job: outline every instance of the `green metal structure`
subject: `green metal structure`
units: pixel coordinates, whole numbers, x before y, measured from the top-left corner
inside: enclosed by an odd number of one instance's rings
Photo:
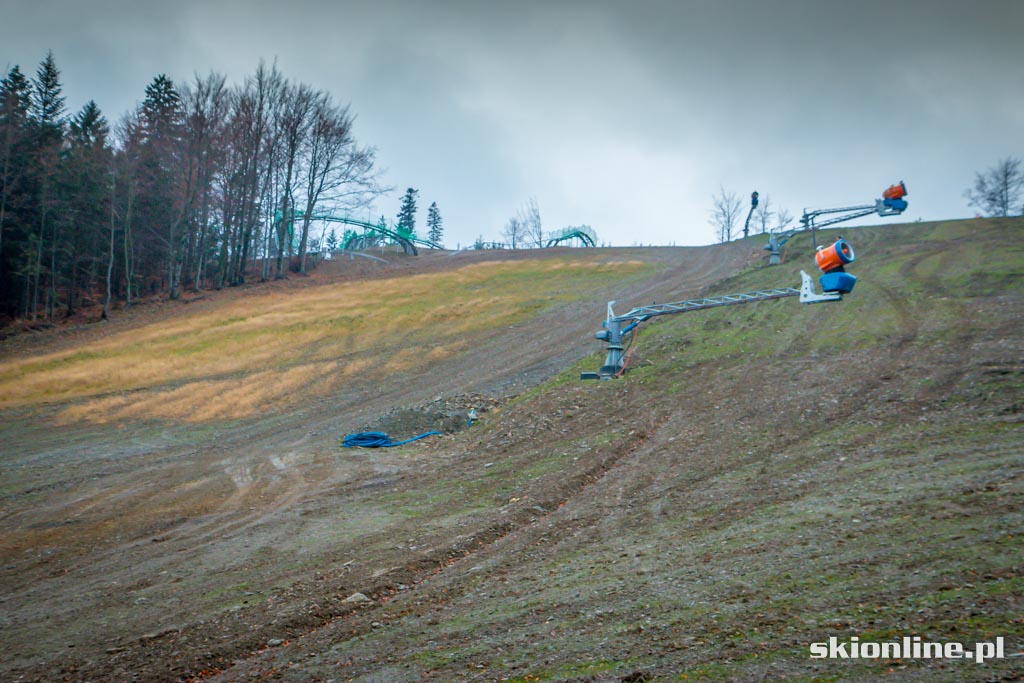
[[[584,225],[580,226],[570,226],[559,231],[554,231],[550,234],[546,247],[551,247],[563,242],[567,242],[576,239],[585,247],[597,247],[597,236],[594,230],[590,226]]]
[[[354,218],[347,215],[338,215],[330,213],[317,213],[310,216],[308,220],[337,223],[363,229],[363,235],[354,235],[343,245],[343,249],[353,249],[366,245],[367,237],[371,235],[390,239],[401,246],[405,254],[418,255],[417,245],[439,250],[444,248],[431,241],[403,235],[392,229],[380,224]],[[305,213],[301,211],[295,211],[288,223],[289,240],[294,242],[294,223],[305,218]]]

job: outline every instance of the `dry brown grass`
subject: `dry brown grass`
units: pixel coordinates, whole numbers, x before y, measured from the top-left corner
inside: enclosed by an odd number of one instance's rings
[[[70,403],[60,414],[63,421],[115,422],[146,417],[194,421],[240,418],[289,400],[300,389],[304,395],[330,392],[341,377],[357,373],[382,374],[406,370],[421,362],[436,362],[452,356],[465,346],[465,336],[514,322],[551,303],[579,296],[580,283],[639,271],[646,266],[637,262],[607,263],[577,260],[483,262],[448,271],[366,282],[352,282],[260,295],[229,301],[214,310],[196,314],[184,311],[177,318],[123,332],[74,349],[0,362],[0,408]]]
[[[142,418],[181,419],[192,422],[246,417],[261,409],[285,402],[297,391],[320,393],[334,386],[338,363],[317,363],[303,365],[280,371],[265,371],[235,378],[189,382],[173,389],[158,389],[95,399],[75,404],[60,412],[60,422],[65,423],[84,420],[100,423],[117,422]]]

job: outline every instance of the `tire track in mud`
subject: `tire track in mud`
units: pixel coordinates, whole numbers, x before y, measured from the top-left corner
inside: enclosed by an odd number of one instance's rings
[[[558,306],[540,317],[557,323],[548,326],[549,332],[529,344],[510,346],[502,331],[480,345],[474,356],[459,361],[454,372],[444,377],[446,387],[495,386],[496,377],[481,376],[478,368],[490,366],[499,351],[505,364],[498,375],[530,384],[590,350],[581,351],[577,341],[590,338],[590,328],[600,322],[604,299],[619,295],[614,284],[593,295],[601,301],[593,321],[572,314],[566,321],[563,311],[579,309],[579,305]],[[160,530],[160,542],[177,540],[174,546],[185,554],[165,554],[151,558],[145,547],[150,539],[142,539],[126,548],[119,546],[89,561],[107,566],[102,575],[116,574],[127,550],[153,569],[172,569],[183,561],[199,561],[225,536],[237,537],[259,526],[268,516],[299,504],[310,493],[295,481],[279,500],[281,491],[273,495],[276,503],[270,511],[264,502],[255,518],[250,514],[235,515],[222,505],[219,512],[179,518]],[[629,298],[639,300],[651,296],[678,296],[702,289],[715,280],[735,270],[749,259],[749,247],[736,246],[732,248],[681,250],[656,254],[656,277],[630,285]],[[372,577],[365,589],[375,596],[383,595],[404,578],[406,584],[414,577],[429,578],[437,569],[488,546],[539,517],[537,509],[525,508],[504,516],[501,520],[414,562],[394,576]],[[593,469],[568,483],[558,492],[536,504],[550,512],[602,477],[619,458],[598,463]],[[319,607],[309,614],[296,604],[293,617],[283,620],[297,629],[318,627],[329,616],[349,611]],[[158,643],[188,638],[189,626],[180,629],[159,629],[138,642],[145,646],[147,668]],[[212,450],[224,452],[242,444],[234,433]],[[296,584],[298,593],[318,594],[318,586]],[[265,450],[275,452],[294,444],[294,430],[290,430],[293,440]],[[229,498],[237,506],[245,503],[238,490]],[[281,435],[269,432],[261,436],[263,441],[280,439]],[[280,632],[281,619],[266,631],[272,635]],[[118,659],[129,657],[131,648],[113,654]],[[446,388],[435,386],[422,390],[432,394]],[[410,398],[407,386],[403,388],[403,398]],[[387,401],[387,392],[374,402]],[[249,467],[264,466],[254,461]],[[255,640],[252,646],[259,647],[261,641]],[[93,583],[95,591],[103,582]]]
[[[525,500],[513,510],[506,511],[501,518],[461,536],[446,546],[421,555],[387,571],[346,584],[344,593],[363,593],[373,604],[351,605],[337,599],[340,594],[331,585],[329,595],[313,582],[297,582],[292,589],[305,596],[291,617],[263,620],[262,627],[238,635],[229,646],[214,647],[207,639],[205,656],[192,659],[187,666],[187,671],[202,672],[184,676],[184,680],[234,680],[232,672],[241,667],[259,666],[259,658],[269,651],[265,644],[272,638],[286,636],[289,641],[297,642],[344,623],[346,637],[357,638],[372,631],[373,615],[388,605],[391,598],[400,592],[399,586],[407,586],[406,591],[429,587],[432,580],[446,577],[448,572],[486,553],[501,541],[521,531],[535,527],[572,500],[580,497],[605,478],[607,474],[641,449],[667,417],[659,414],[636,426],[621,445],[617,444],[584,470],[566,479],[538,500]],[[193,625],[149,634],[136,642],[145,652],[145,662],[169,659],[167,651],[163,656],[153,651],[182,650],[186,644],[204,638]],[[129,649],[114,654],[117,659],[128,659],[133,653]],[[229,668],[221,670],[224,661],[234,660]],[[99,668],[95,673],[106,674],[110,669]],[[150,680],[164,680],[158,673]],[[214,633],[221,624],[211,624]],[[138,680],[149,680],[147,672]]]
[[[445,577],[444,570],[473,562],[494,549],[499,542],[511,538],[515,533],[522,548],[547,544],[550,532],[538,533],[535,538],[524,537],[561,508],[572,501],[583,497],[625,460],[665,442],[661,431],[671,417],[663,414],[649,423],[630,439],[628,447],[620,453],[611,455],[558,491],[558,495],[539,501],[539,507],[520,508],[509,520],[483,529],[466,537],[440,553],[435,553],[418,564],[420,573],[410,567],[386,576],[390,579],[363,591],[377,603],[372,608],[356,612],[352,610],[327,618],[322,627],[314,627],[297,636],[298,640],[316,635],[322,628],[336,625],[339,621],[352,616],[357,617],[352,629],[346,631],[346,638],[359,638],[373,631],[372,617],[395,593],[393,580],[429,588],[431,579]],[[895,356],[887,357],[879,368],[874,368],[856,388],[856,395],[869,395],[887,381],[888,374],[877,370],[892,372],[908,366],[903,349],[918,338],[918,323],[910,307],[905,305],[894,288],[885,288],[885,297],[897,312],[900,322],[899,351]],[[841,404],[828,410],[822,418],[828,422],[842,422],[854,417],[863,410],[862,406]],[[762,491],[760,496],[777,503],[799,498],[804,492],[772,485],[770,494]],[[806,435],[781,438],[773,443],[773,448],[785,450],[797,447],[807,439]],[[700,477],[713,477],[734,467],[736,463],[722,463],[716,468],[701,470]],[[719,520],[709,520],[703,527],[712,530],[726,521],[732,511],[739,515],[740,509],[727,508]],[[617,507],[627,507],[631,494],[626,488],[619,488]],[[236,662],[236,666],[259,666],[255,658],[249,658]],[[457,581],[447,593],[450,598],[459,595]],[[792,466],[796,471],[807,463],[794,462]],[[230,680],[230,673],[226,677],[214,680]],[[229,672],[238,672],[234,667]]]

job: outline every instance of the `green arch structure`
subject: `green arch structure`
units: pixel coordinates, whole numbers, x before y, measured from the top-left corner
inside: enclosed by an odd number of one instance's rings
[[[343,248],[350,249],[356,242],[364,237],[367,232],[392,239],[402,247],[404,254],[418,255],[417,245],[439,250],[444,248],[431,241],[417,238],[404,236],[397,232],[384,226],[353,218],[349,216],[325,213],[310,215],[310,221],[319,221],[337,223],[361,228],[365,231],[363,236],[356,235],[350,238]],[[303,211],[295,211],[289,223],[288,231],[290,239],[294,240],[294,223],[306,217]]]
[[[594,230],[586,225],[576,227],[571,226],[550,234],[546,247],[551,247],[562,242],[566,242],[575,239],[587,247],[597,247],[597,236]]]

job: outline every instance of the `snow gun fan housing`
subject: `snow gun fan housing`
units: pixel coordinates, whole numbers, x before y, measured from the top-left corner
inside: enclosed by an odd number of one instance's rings
[[[856,277],[844,271],[844,266],[853,262],[856,258],[855,253],[851,245],[840,237],[834,244],[828,247],[819,247],[816,256],[817,265],[823,274],[819,280],[823,292],[829,293],[836,292],[844,294],[852,291],[856,283]],[[892,186],[891,190],[900,186]]]
[[[882,202],[883,206],[889,209],[900,213],[907,209],[908,204],[903,198],[908,194],[904,182],[899,183],[891,186],[884,191]]]

